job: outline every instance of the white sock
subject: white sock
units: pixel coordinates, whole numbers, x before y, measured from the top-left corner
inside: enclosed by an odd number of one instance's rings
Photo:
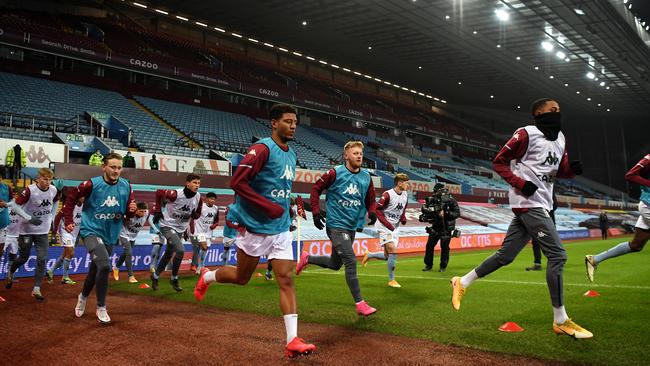
[[[216,282],[216,274],[217,270],[213,270],[215,271],[210,271],[206,272],[203,276],[203,278],[206,283],[209,283]]]
[[[290,343],[293,338],[297,337],[298,319],[298,315],[296,314],[287,314],[283,316],[284,320],[287,338],[287,344]]]
[[[465,276],[461,277],[461,285],[464,289],[465,288],[469,287],[473,282],[479,278],[475,270],[473,269],[472,271],[468,272]]]
[[[560,306],[562,307],[553,307],[554,319],[555,323],[557,324],[561,324],[565,322],[569,319],[564,306]]]

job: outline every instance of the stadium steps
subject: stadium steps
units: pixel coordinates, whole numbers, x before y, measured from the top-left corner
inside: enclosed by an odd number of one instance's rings
[[[199,143],[192,139],[181,131],[173,126],[162,118],[135,99],[129,98],[128,101],[132,104],[146,113],[153,119],[158,122],[177,135],[183,138],[189,142],[189,147],[193,149],[198,148],[202,149],[204,147]]]

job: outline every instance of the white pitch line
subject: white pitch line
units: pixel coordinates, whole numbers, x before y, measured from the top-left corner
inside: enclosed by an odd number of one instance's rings
[[[596,287],[609,288],[634,289],[646,290],[650,290],[650,286],[620,285],[599,284],[593,283],[564,283],[564,286]],[[512,284],[529,285],[542,285],[547,286],[546,282],[518,281],[502,280],[480,279],[477,281],[480,282]],[[344,275],[344,271],[334,271],[327,269],[322,269],[317,269],[303,272],[303,274],[312,274],[319,275],[323,274],[328,275]],[[431,280],[450,281],[450,278],[429,277],[417,276],[406,276],[400,275],[399,278],[415,279],[420,280]],[[357,276],[374,277],[386,277],[386,275],[382,275],[358,273]]]

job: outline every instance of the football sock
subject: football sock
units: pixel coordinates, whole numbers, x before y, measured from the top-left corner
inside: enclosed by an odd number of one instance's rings
[[[298,315],[296,314],[287,314],[283,316],[285,325],[287,340],[287,344],[291,342],[291,340],[297,336],[298,320]]]
[[[554,319],[555,323],[558,324],[562,324],[568,320],[568,316],[563,305],[559,307],[553,307]]]
[[[623,242],[613,247],[606,251],[594,256],[594,260],[597,264],[605,260],[632,252],[628,242]]]
[[[475,269],[474,269],[461,278],[461,285],[464,289],[465,288],[469,287],[473,282],[479,278],[477,274]]]
[[[391,254],[388,254],[387,264],[388,270],[388,276],[391,281],[395,279],[395,268],[396,266],[397,254],[393,253],[389,253]]]

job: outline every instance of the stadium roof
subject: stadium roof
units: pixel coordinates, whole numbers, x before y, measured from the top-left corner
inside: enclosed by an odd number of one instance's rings
[[[467,0],[355,0],[351,1],[325,0],[281,1],[226,0],[217,2],[200,1],[152,0],[141,2],[151,9],[164,9],[170,15],[181,14],[192,22],[198,22],[242,35],[299,53],[303,58],[307,56],[369,75],[375,78],[445,99],[456,105],[470,105],[516,111],[518,106],[525,112],[533,99],[548,96],[559,99],[564,109],[580,115],[603,116],[617,114],[650,115],[650,32],[645,29],[650,23],[646,9],[638,20],[623,0],[584,1],[580,0],[503,0],[499,1]]]

